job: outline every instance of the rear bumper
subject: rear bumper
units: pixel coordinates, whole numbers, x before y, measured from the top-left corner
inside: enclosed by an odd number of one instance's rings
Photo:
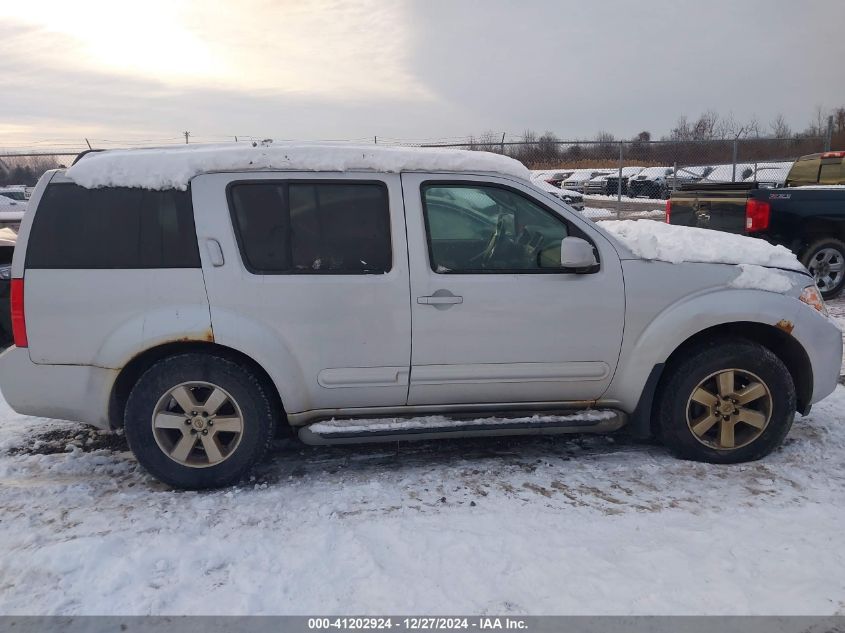
[[[0,390],[11,408],[21,414],[82,422],[104,429],[109,429],[108,408],[112,385],[117,376],[117,370],[89,366],[71,365],[39,365],[31,361],[27,350],[12,346],[0,355]]]

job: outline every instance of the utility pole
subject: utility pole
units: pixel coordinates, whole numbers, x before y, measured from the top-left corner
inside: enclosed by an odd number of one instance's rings
[[[189,131],[184,131],[183,134],[185,138],[185,144],[187,144],[189,143],[189,139],[190,133]]]
[[[622,191],[622,179],[624,155],[624,143],[620,140],[619,145],[618,176],[617,174],[617,219],[621,219],[622,201],[621,203]]]
[[[833,117],[831,114],[828,119],[826,131],[824,139],[824,149],[823,151],[827,152],[831,151],[833,128]]]

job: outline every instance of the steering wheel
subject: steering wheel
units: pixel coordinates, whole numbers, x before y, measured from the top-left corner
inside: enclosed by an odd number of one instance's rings
[[[492,259],[504,240],[506,232],[505,228],[506,224],[506,215],[502,212],[498,217],[495,229],[485,249],[476,257],[480,258],[482,266],[486,267]]]
[[[517,245],[521,246],[524,250],[526,259],[539,268],[541,265],[540,259],[543,249],[545,238],[541,232],[530,229],[524,226],[516,240]]]

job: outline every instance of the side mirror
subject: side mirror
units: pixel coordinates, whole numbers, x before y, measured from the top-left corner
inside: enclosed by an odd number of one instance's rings
[[[593,246],[585,240],[577,237],[565,237],[561,242],[561,264],[563,268],[570,269],[576,273],[589,273],[596,272],[599,268]]]

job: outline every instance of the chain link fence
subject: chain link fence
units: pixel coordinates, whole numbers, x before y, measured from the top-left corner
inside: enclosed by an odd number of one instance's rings
[[[642,218],[663,216],[664,201],[672,191],[685,184],[699,182],[755,182],[765,187],[782,185],[794,160],[800,156],[830,150],[830,137],[750,138],[699,140],[570,141],[542,138],[535,141],[506,141],[503,135],[501,142],[475,142],[420,144],[393,140],[390,145],[409,145],[491,151],[511,156],[529,167],[537,184],[578,207],[583,204],[585,215],[597,219],[604,217]],[[0,172],[5,165],[8,185],[24,178],[31,180],[48,168],[72,163],[75,153],[66,151],[0,153]]]
[[[751,138],[667,141],[562,141],[554,140],[453,143],[426,145],[430,147],[448,147],[488,151],[508,155],[526,164],[539,184],[569,191],[570,200],[581,198],[585,207],[584,213],[590,217],[660,217],[663,212],[663,201],[676,189],[685,184],[700,182],[755,182],[764,187],[782,186],[794,160],[803,155],[829,150],[829,138],[819,136],[796,138]]]

